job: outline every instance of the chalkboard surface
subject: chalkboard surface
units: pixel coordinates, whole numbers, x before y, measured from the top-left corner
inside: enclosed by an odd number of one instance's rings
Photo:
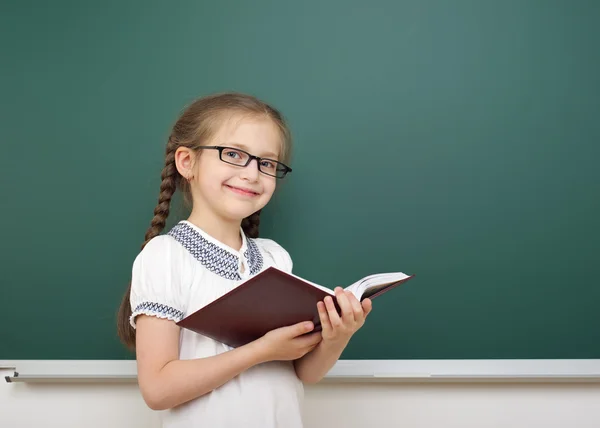
[[[398,270],[417,275],[412,281],[375,301],[373,313],[345,351],[345,359],[566,358],[600,358],[600,55],[600,3],[593,1],[440,1],[176,2],[143,1],[9,3],[0,12],[0,37],[3,53],[0,82],[2,233],[0,252],[0,359],[132,359],[116,338],[115,314],[156,202],[165,143],[170,127],[183,107],[197,96],[229,90],[251,93],[274,104],[286,115],[295,136],[294,170],[262,217],[262,235],[277,240],[293,255],[295,273],[327,286],[346,285],[369,273]],[[176,209],[171,223],[186,214]]]

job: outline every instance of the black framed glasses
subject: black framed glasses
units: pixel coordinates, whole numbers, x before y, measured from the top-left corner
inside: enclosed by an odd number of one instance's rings
[[[267,175],[282,179],[285,175],[293,170],[286,165],[276,160],[255,156],[243,150],[237,148],[222,146],[201,146],[200,149],[214,149],[219,151],[220,160],[226,163],[246,168],[253,159],[256,159],[259,171]]]

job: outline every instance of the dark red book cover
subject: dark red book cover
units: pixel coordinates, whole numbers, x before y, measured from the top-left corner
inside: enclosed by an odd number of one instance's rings
[[[305,321],[312,321],[316,327],[312,332],[321,330],[317,307],[317,302],[332,294],[313,286],[294,276],[275,268],[270,267],[240,285],[177,323],[180,326],[233,347],[238,347],[261,337],[271,330]],[[374,298],[411,277],[390,285],[369,298]]]

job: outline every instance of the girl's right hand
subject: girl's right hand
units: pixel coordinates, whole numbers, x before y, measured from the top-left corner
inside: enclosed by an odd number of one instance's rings
[[[281,360],[294,360],[302,357],[316,347],[321,342],[321,332],[306,334],[313,330],[314,326],[312,322],[301,322],[301,323],[272,330],[256,341],[256,345],[260,346],[262,352],[266,361]]]

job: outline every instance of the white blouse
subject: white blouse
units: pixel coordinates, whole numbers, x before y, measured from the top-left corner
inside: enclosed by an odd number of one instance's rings
[[[135,316],[142,314],[178,321],[233,289],[248,278],[273,265],[290,273],[292,269],[292,261],[286,250],[272,240],[260,238],[254,239],[248,238],[241,232],[243,241],[242,248],[237,251],[215,239],[198,227],[185,220],[175,225],[167,234],[157,236],[147,243],[134,262],[132,272],[132,288],[130,297],[132,310],[131,324],[135,329]],[[301,409],[303,397],[303,385],[296,375],[292,362],[273,361],[254,366],[207,394],[163,413],[163,428],[221,427],[273,427],[298,428],[302,427]],[[209,338],[186,329],[180,329],[180,359],[192,359],[212,356],[231,350],[228,346]]]

